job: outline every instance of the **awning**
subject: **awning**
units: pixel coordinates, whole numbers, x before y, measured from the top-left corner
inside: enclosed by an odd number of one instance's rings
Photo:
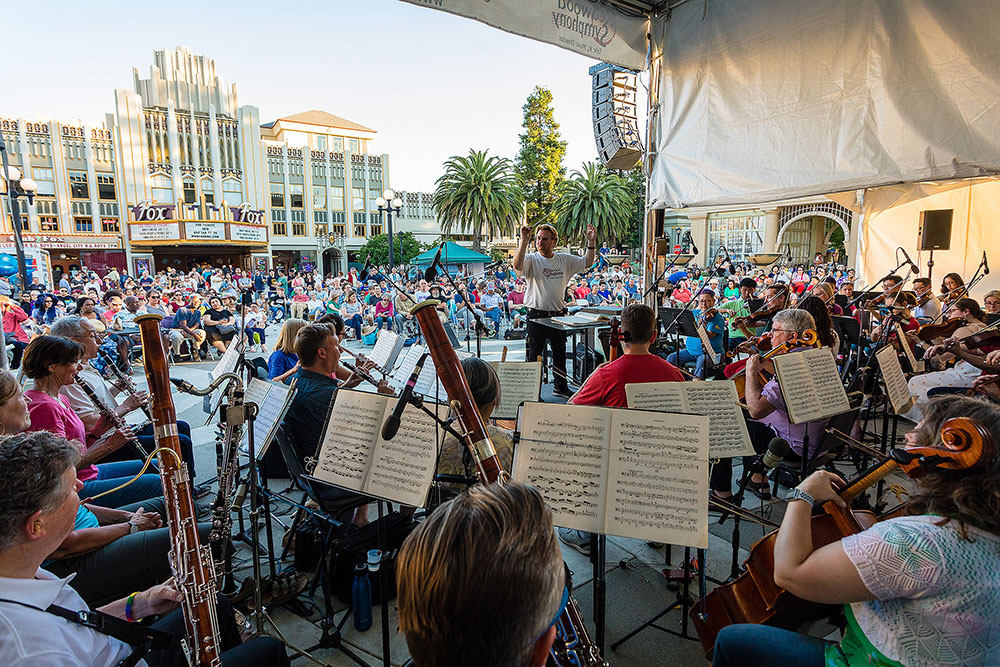
[[[443,265],[448,265],[478,263],[489,263],[493,259],[489,256],[458,244],[452,241],[447,241],[442,251],[440,260]],[[431,263],[436,255],[439,246],[435,246],[412,259],[410,263],[418,265],[427,265]]]

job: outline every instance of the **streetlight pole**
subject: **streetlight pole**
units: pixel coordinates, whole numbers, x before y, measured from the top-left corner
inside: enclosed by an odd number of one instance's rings
[[[1,132],[0,135],[0,161],[3,170],[2,175],[6,185],[11,218],[20,283],[20,290],[26,290],[28,286],[26,260],[21,232],[21,223],[18,198],[23,193],[28,199],[29,206],[33,199],[38,186],[32,178],[24,177],[16,167],[9,166],[6,145]]]
[[[389,249],[389,268],[391,272],[394,265],[392,215],[394,211],[398,215],[401,210],[402,204],[402,200],[390,189],[386,189],[376,201],[376,204],[380,213],[385,213],[387,217],[388,249]]]

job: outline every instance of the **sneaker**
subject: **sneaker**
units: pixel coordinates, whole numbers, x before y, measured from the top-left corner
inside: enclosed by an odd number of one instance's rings
[[[591,534],[587,532],[566,528],[558,528],[558,536],[561,542],[585,555],[590,556]]]
[[[213,489],[208,485],[194,485],[192,488],[192,493],[193,499],[200,499],[205,497],[211,494]]]
[[[553,395],[566,398],[570,398],[573,394],[568,387],[555,387],[553,390]]]

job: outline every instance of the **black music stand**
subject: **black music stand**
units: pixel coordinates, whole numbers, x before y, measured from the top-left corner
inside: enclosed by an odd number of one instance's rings
[[[681,348],[681,336],[692,337],[699,337],[694,315],[692,311],[686,308],[670,308],[664,307],[659,309],[658,313],[661,320],[666,323],[663,333],[667,336],[673,335],[675,342],[675,351],[679,352]]]

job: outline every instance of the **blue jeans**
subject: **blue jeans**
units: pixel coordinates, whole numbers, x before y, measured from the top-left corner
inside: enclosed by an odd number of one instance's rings
[[[502,312],[500,308],[496,307],[489,311],[484,311],[485,316],[492,321],[494,326],[494,330],[498,329],[502,316]]]
[[[734,624],[722,629],[716,639],[712,665],[716,667],[779,667],[783,666],[796,667],[821,666],[825,664],[825,647],[829,643],[821,639],[770,626],[753,624]]]
[[[683,349],[678,352],[671,353],[667,358],[668,362],[677,366],[682,366],[687,363],[691,362],[695,362],[695,368],[694,375],[701,379],[705,379],[706,367],[709,361],[708,355],[704,354],[696,356],[685,349]]]
[[[380,316],[375,318],[376,329],[387,329],[391,330],[393,327],[393,318],[388,316]]]
[[[94,504],[104,507],[116,508],[157,497],[163,494],[159,475],[151,465],[152,473],[144,474],[126,487],[95,500]],[[81,499],[85,499],[121,485],[139,472],[142,467],[142,461],[119,461],[96,465],[99,473],[96,478],[83,483],[83,487],[79,494]]]
[[[356,335],[356,339],[359,343],[361,340],[361,330],[363,321],[362,314],[356,313],[345,319],[345,325],[354,329]]]

